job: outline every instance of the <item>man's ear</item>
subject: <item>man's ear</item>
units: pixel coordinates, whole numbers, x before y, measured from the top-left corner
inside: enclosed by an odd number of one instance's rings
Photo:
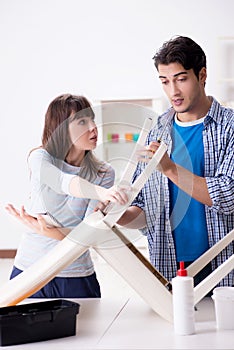
[[[207,71],[205,67],[204,67],[200,70],[199,75],[199,81],[203,83],[205,86],[207,75]]]

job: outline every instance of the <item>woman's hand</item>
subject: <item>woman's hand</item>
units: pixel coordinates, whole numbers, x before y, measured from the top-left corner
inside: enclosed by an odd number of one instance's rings
[[[115,185],[108,189],[102,188],[104,190],[103,193],[102,197],[100,197],[104,200],[100,200],[94,209],[94,211],[98,211],[99,210],[103,212],[105,214],[110,210],[111,210],[114,204],[118,203],[123,205],[127,203],[128,199],[128,195],[131,190],[131,185],[123,184],[117,184],[119,185]]]
[[[114,203],[118,203],[122,205],[126,204],[128,200],[128,193],[131,189],[131,186],[121,185],[115,185],[108,189],[104,188],[103,187],[102,195],[100,199],[103,203],[107,203],[110,202]]]
[[[109,201],[103,202],[99,201],[101,202],[98,202],[98,203],[94,209],[94,211],[98,211],[99,210],[105,214],[107,209],[108,208],[109,208],[110,203]]]
[[[71,230],[63,228],[48,227],[46,222],[41,215],[37,215],[37,217],[34,217],[28,214],[25,210],[24,206],[22,206],[20,210],[18,210],[11,204],[7,204],[5,208],[8,212],[10,214],[23,224],[27,226],[30,230],[38,234],[39,234],[52,238],[59,240],[63,240],[64,236]]]
[[[44,226],[45,222],[43,223],[44,220],[43,219],[39,221],[38,221],[37,217],[34,217],[28,214],[27,213],[24,208],[24,206],[22,206],[20,210],[16,209],[12,204],[7,204],[5,208],[8,212],[10,214],[23,224],[25,225],[32,230],[37,233],[41,233],[41,231]]]

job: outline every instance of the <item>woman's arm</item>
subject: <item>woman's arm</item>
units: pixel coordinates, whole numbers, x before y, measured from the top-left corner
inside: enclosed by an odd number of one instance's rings
[[[123,205],[128,201],[128,197],[126,191],[126,190],[130,190],[130,186],[129,188],[119,186],[115,186],[115,185],[108,189],[101,186],[95,185],[82,178],[78,176],[74,176],[71,180],[69,184],[69,193],[75,197],[84,198],[94,199],[102,201],[109,201],[115,203],[117,202]]]
[[[37,149],[31,153],[28,159],[28,162],[31,173],[31,181],[38,183],[38,180],[41,185],[45,184],[56,192],[62,194],[66,193],[67,194],[78,198],[82,198],[95,199],[101,201],[110,201],[115,203],[117,202],[122,205],[126,203],[128,199],[126,192],[126,188],[118,186],[113,186],[110,188],[105,188],[101,186],[93,184],[77,175],[65,173],[52,163],[52,157],[43,149]]]

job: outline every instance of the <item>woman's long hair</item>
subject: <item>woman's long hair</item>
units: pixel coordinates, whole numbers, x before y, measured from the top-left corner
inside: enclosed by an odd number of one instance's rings
[[[76,118],[87,116],[93,118],[94,118],[94,113],[88,100],[84,96],[80,96],[68,94],[64,94],[57,97],[50,103],[45,116],[44,128],[42,136],[42,147],[54,157],[64,161],[72,145],[69,134],[69,124],[74,118],[74,113]],[[88,180],[94,179],[97,175],[103,173],[103,162],[99,161],[94,155],[92,151],[87,150],[83,161],[81,165],[81,170],[79,175]]]

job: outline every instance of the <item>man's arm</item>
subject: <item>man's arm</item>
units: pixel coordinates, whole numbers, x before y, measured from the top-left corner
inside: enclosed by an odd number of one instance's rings
[[[205,178],[196,175],[184,168],[174,163],[169,157],[166,152],[157,168],[157,169],[172,181],[176,185],[182,190],[195,199],[205,205],[212,206],[212,201],[209,194],[208,189]],[[156,151],[161,144],[157,142],[152,142],[148,147],[148,151]]]
[[[168,160],[166,162],[168,166],[164,169],[164,163],[162,160],[162,173],[166,176],[176,185],[182,190],[195,199],[205,205],[212,206],[212,201],[209,194],[205,178],[196,175],[192,173],[186,169],[176,164],[167,156]]]
[[[130,206],[125,212],[119,220],[118,220],[117,224],[131,229],[140,229],[145,227],[146,225],[146,220],[144,211],[140,208],[136,206]]]

